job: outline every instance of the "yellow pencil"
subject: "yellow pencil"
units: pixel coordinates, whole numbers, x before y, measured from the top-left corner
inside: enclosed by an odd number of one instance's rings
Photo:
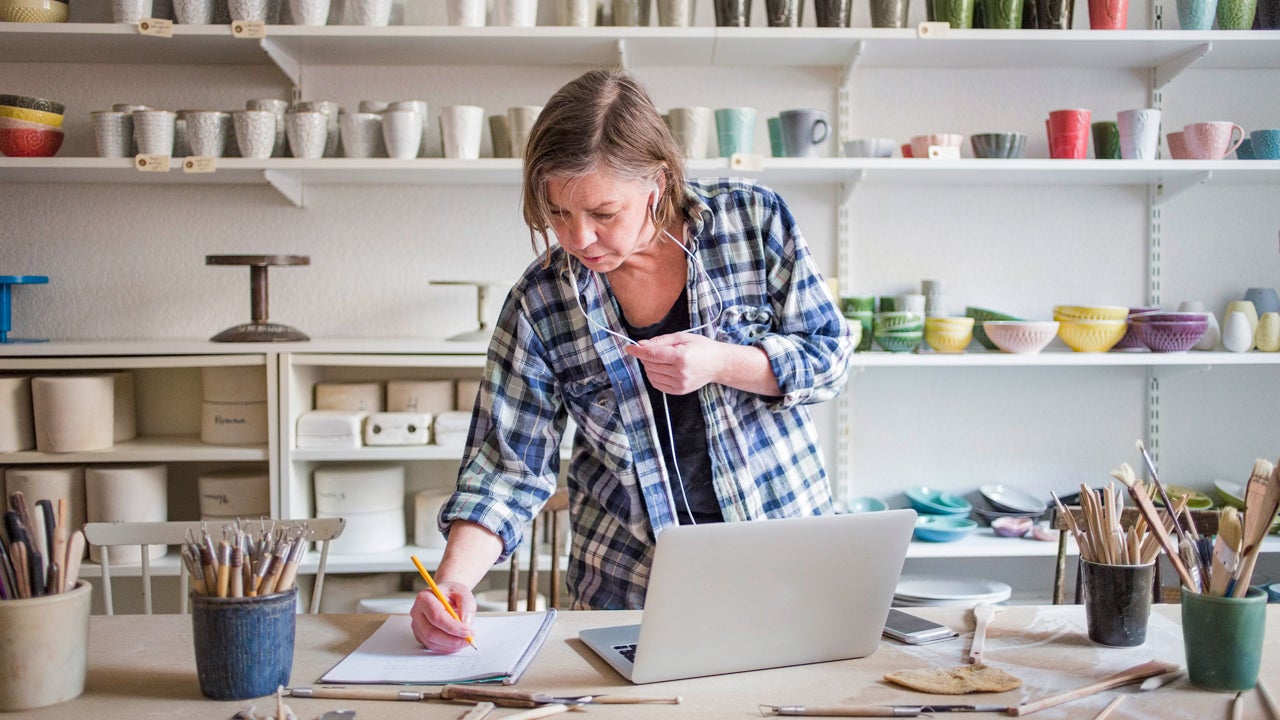
[[[416,556],[411,556],[412,561],[432,592],[444,607],[452,618],[461,622],[461,619],[450,603],[436,584],[429,573]],[[471,635],[467,635],[466,640],[474,649],[478,650]]]

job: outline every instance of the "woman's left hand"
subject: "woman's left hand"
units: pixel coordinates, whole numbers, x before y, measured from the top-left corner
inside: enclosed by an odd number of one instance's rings
[[[683,395],[694,392],[717,379],[716,374],[724,364],[724,344],[700,335],[689,333],[674,333],[646,340],[627,346],[624,351],[641,361],[650,382],[657,390],[673,395]]]

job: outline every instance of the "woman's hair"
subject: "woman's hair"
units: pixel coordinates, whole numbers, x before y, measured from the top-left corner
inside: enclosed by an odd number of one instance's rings
[[[594,69],[563,86],[547,101],[534,124],[524,152],[523,213],[535,252],[550,249],[548,179],[576,179],[598,170],[608,171],[622,180],[655,181],[661,175],[665,179],[653,220],[657,228],[666,227],[679,216],[685,203],[683,155],[645,89],[633,76],[620,69]]]

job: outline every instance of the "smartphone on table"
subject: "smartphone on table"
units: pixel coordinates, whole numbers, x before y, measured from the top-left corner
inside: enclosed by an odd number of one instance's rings
[[[957,637],[959,633],[947,626],[895,609],[890,609],[883,633],[886,636],[910,644],[925,644]]]

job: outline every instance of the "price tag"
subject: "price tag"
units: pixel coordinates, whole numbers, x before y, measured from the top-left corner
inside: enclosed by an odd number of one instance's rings
[[[267,26],[265,22],[259,21],[236,21],[231,24],[231,29],[233,37],[244,39],[260,39],[265,37],[267,33]]]
[[[949,22],[930,21],[926,21],[920,23],[917,27],[917,36],[920,38],[931,38],[938,39],[945,38],[949,35],[950,26]]]
[[[933,159],[956,160],[960,159],[960,148],[957,146],[944,146],[930,145],[928,149],[928,155],[929,159]]]
[[[173,34],[173,21],[168,19],[156,18],[143,18],[138,25],[138,30],[140,34],[158,37],[170,38]]]
[[[216,171],[217,159],[213,156],[187,156],[183,162],[183,173],[212,173]]]
[[[139,154],[135,156],[135,168],[141,172],[168,172],[170,168],[170,157],[166,155],[144,154]]]
[[[758,154],[750,154],[736,153],[731,156],[730,167],[735,170],[754,171],[759,171],[763,170],[764,164],[763,156]]]

